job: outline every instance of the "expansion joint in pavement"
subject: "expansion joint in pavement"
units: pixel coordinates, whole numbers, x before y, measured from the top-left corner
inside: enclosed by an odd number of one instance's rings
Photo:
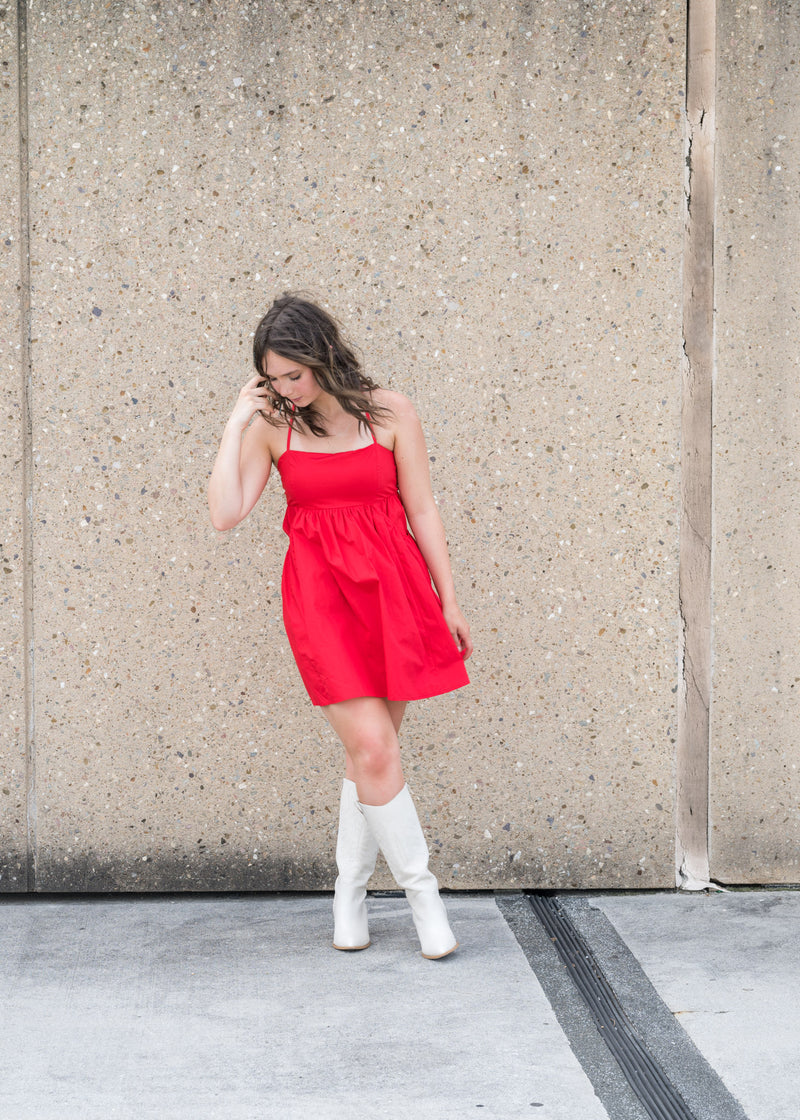
[[[602,971],[589,946],[580,935],[554,897],[533,893],[528,898],[528,902],[554,944],[560,958],[570,971],[573,980],[605,1042],[628,1082],[652,1120],[698,1120],[638,1037],[615,993]]]
[[[650,984],[637,961],[603,913],[591,905],[591,900],[581,896],[552,896],[533,892],[514,897],[498,897],[498,904],[533,969],[573,1049],[611,1120],[747,1120],[742,1108],[699,1052]]]

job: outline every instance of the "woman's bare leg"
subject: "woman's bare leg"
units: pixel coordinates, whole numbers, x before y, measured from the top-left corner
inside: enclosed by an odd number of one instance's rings
[[[360,802],[370,805],[383,805],[392,800],[405,784],[401,765],[398,732],[405,710],[405,703],[373,697],[361,697],[322,707],[323,712],[344,746],[346,754],[346,777],[355,782]]]
[[[387,701],[386,702],[396,732],[398,736],[407,705],[407,701]]]
[[[403,777],[397,733],[405,711],[405,705],[376,698],[363,697],[324,707],[323,711],[345,747],[349,779],[355,782],[360,811],[372,837],[382,852],[398,884],[406,891],[424,956],[434,959],[448,955],[457,947],[438,889],[437,880],[428,868],[429,852],[414,804]],[[340,910],[344,916],[338,919],[344,934],[335,933],[334,944],[340,948],[365,948],[369,941],[365,910],[361,911],[366,881],[359,880],[354,899],[345,899],[345,889],[339,889],[338,882],[333,914]]]
[[[395,731],[398,736],[407,705],[408,701],[386,701]],[[345,757],[346,761],[345,766],[345,777],[350,780],[355,782],[355,770],[349,754],[346,752]]]

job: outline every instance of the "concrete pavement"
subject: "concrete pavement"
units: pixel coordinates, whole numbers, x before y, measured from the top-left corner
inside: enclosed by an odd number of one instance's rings
[[[752,1120],[799,1120],[800,1104],[796,1072],[800,1049],[800,890],[788,891],[745,891],[720,894],[621,895],[592,898],[592,904],[605,914],[637,960],[665,1004]]]
[[[331,949],[330,896],[221,896],[6,897],[0,901],[1,1120],[262,1120],[350,1120],[354,1116],[395,1120],[454,1120],[468,1115],[494,1120],[640,1120],[645,1114],[582,1008],[567,970],[557,959],[523,895],[448,895],[447,904],[461,949],[441,962],[421,958],[407,907],[402,897],[370,898],[371,948],[356,954]],[[751,1120],[796,1120],[790,1062],[800,1043],[800,973],[795,952],[800,894],[791,891],[705,895],[558,896],[616,989],[624,992],[641,1024],[664,1022],[649,1041],[655,1053],[669,1040],[664,1060],[700,1120],[717,1120],[729,1090]]]

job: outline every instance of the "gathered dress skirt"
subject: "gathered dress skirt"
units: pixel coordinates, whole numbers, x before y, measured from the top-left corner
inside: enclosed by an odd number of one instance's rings
[[[290,539],[282,575],[283,618],[293,655],[313,705],[325,705],[367,695],[394,700],[414,700],[442,694],[469,683],[463,657],[447,627],[425,560],[408,528],[398,490],[394,453],[375,441],[355,450],[335,453],[298,451],[290,448],[291,430],[278,465],[287,500],[284,529]]]

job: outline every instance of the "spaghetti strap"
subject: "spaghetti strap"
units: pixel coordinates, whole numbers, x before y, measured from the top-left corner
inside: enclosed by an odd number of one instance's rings
[[[367,425],[371,435],[373,444],[377,444],[377,439],[376,439],[373,427],[371,423],[371,418],[369,412],[365,413],[368,423]]]
[[[292,431],[292,422],[293,416],[291,413],[288,418],[287,434],[286,451],[289,451],[290,447],[290,442]]]

